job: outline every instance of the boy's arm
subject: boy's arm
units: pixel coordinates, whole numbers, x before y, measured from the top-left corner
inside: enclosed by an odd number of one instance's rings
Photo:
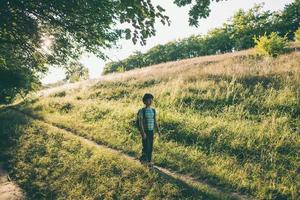
[[[141,113],[139,113],[139,119],[140,133],[143,139],[147,138],[146,137],[145,130],[144,132],[143,118]]]
[[[155,127],[158,133],[159,137],[161,136],[160,128],[159,127],[156,116],[155,117],[155,121],[154,119],[155,125]]]

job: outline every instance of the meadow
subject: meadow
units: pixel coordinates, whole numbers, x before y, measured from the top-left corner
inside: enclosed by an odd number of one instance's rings
[[[186,174],[227,191],[234,191],[260,199],[298,199],[300,188],[300,52],[295,51],[273,58],[262,58],[255,56],[251,50],[228,54],[202,57],[166,63],[122,73],[107,75],[92,85],[82,84],[68,89],[60,88],[51,93],[44,91],[42,96],[31,98],[17,105],[16,108],[65,129],[101,144],[120,150],[136,157],[140,156],[141,138],[134,125],[137,111],[142,105],[141,97],[144,93],[149,92],[155,96],[154,105],[158,112],[159,121],[163,137],[155,140],[154,161],[158,166],[162,166],[182,174]],[[34,121],[15,127],[13,120],[18,120],[14,113],[8,123],[13,126],[6,133],[12,132],[18,135],[18,145],[7,158],[13,171],[18,175],[22,185],[26,188],[29,181],[34,179],[34,195],[56,195],[63,199],[66,194],[71,198],[82,193],[93,200],[99,192],[107,196],[97,198],[114,198],[117,194],[122,199],[182,199],[189,198],[202,199],[201,195],[188,192],[191,196],[184,192],[184,188],[171,182],[163,184],[167,181],[160,177],[153,177],[144,171],[141,166],[127,162],[107,153],[90,150],[74,141],[66,140],[63,135],[39,125]],[[56,181],[50,187],[44,179],[48,177]],[[11,114],[4,110],[1,114],[3,122],[5,116]],[[86,173],[88,178],[82,178],[76,172]],[[142,181],[146,180],[148,184],[154,184],[154,187],[147,187]],[[62,167],[49,167],[62,162]],[[129,190],[133,187],[137,190],[134,194]],[[122,179],[122,186],[115,185]],[[1,131],[6,128],[1,124]],[[29,158],[25,155],[36,155]],[[213,199],[218,196],[209,196]],[[70,163],[73,167],[68,169]],[[115,180],[109,182],[104,180]],[[128,181],[125,177],[130,177]]]
[[[161,199],[225,199],[232,199],[228,195],[219,193],[203,186],[193,187],[180,181],[150,170],[146,167],[141,165],[136,161],[125,159],[118,154],[100,149],[83,142],[79,139],[63,131],[36,120],[32,119],[12,110],[1,110],[0,113],[1,126],[0,124],[1,136],[1,152],[0,156],[1,160],[6,161],[8,169],[11,175],[21,187],[25,191],[27,199],[122,199],[144,199],[148,200]]]

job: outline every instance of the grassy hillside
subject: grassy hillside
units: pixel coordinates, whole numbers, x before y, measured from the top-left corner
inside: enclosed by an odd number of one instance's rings
[[[209,190],[209,188],[200,186],[195,188],[176,180],[151,171],[137,162],[125,159],[116,154],[90,146],[58,129],[51,127],[40,122],[29,118],[17,112],[10,110],[0,110],[0,128],[1,132],[0,137],[0,159],[7,162],[12,176],[24,190],[28,199],[73,199],[146,199],[150,200],[163,199],[223,199],[224,196],[217,192]],[[226,194],[225,199],[230,198]]]
[[[258,58],[252,55],[251,51],[243,51],[230,54],[203,57],[162,64],[121,74],[108,75],[94,85],[86,87],[82,84],[74,88],[66,89],[24,102],[18,106],[18,108],[59,126],[102,144],[118,149],[136,156],[140,155],[141,143],[139,134],[134,127],[135,116],[138,108],[142,106],[141,97],[146,92],[152,92],[155,97],[154,105],[157,109],[163,136],[160,140],[155,139],[154,159],[155,163],[183,174],[188,174],[198,179],[228,190],[237,191],[262,199],[298,199],[300,194],[299,158],[300,152],[300,52],[294,52],[274,58]],[[85,150],[78,150],[81,157],[85,157]],[[128,184],[135,185],[137,180],[133,178]],[[139,166],[131,166],[142,174]],[[118,190],[126,195],[126,187]],[[36,137],[45,137],[41,135],[32,134]],[[55,136],[50,141],[56,142]],[[115,166],[109,166],[108,171]],[[169,185],[172,189],[177,187]],[[149,181],[155,180],[148,177]],[[75,178],[70,175],[70,179]]]

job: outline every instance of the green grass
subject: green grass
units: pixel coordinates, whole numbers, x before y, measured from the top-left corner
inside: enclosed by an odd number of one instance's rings
[[[35,120],[31,120],[23,115],[14,111],[1,109],[0,111],[1,151],[0,155],[1,160],[5,160],[9,167],[9,172],[26,193],[28,199],[139,199],[222,199],[220,195],[206,187],[202,187],[194,188],[175,179],[151,171],[134,161],[125,159],[116,154],[105,151],[94,147],[88,146],[76,138],[66,135],[63,131],[48,126]]]
[[[153,93],[163,136],[161,140],[155,140],[154,159],[155,163],[184,174],[188,174],[222,188],[248,194],[260,199],[298,199],[300,188],[299,170],[300,166],[300,89],[300,52],[294,52],[274,58],[260,59],[247,52],[233,56],[221,56],[211,57],[205,62],[195,59],[169,63],[117,75],[108,76],[103,80],[91,87],[66,90],[63,96],[56,94],[31,100],[17,106],[21,109],[52,123],[95,141],[137,156],[140,154],[141,144],[139,133],[134,127],[135,116],[138,108],[142,106],[141,97],[146,92]]]

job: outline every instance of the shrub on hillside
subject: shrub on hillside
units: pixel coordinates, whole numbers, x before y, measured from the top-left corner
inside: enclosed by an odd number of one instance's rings
[[[47,105],[49,106],[49,110],[51,113],[54,112],[58,111],[58,112],[62,114],[67,113],[69,113],[74,107],[74,105],[73,104],[68,102],[65,103],[51,102]]]
[[[65,97],[66,95],[66,91],[62,91],[55,93],[49,96],[54,97]]]
[[[300,27],[296,30],[295,35],[295,41],[299,43],[300,43]]]
[[[100,120],[101,119],[111,111],[109,109],[101,108],[95,106],[91,106],[87,108],[86,108],[84,112],[82,113],[82,117],[85,121],[90,122],[95,122]]]
[[[59,112],[62,113],[69,113],[74,107],[74,105],[70,103],[66,102],[68,103],[65,103],[60,107]]]
[[[256,42],[255,48],[256,52],[260,55],[265,56],[270,56],[275,57],[284,52],[284,49],[287,44],[287,38],[285,37],[280,37],[277,33],[273,32],[269,35],[265,35],[258,37],[260,38],[254,37],[255,44]]]

